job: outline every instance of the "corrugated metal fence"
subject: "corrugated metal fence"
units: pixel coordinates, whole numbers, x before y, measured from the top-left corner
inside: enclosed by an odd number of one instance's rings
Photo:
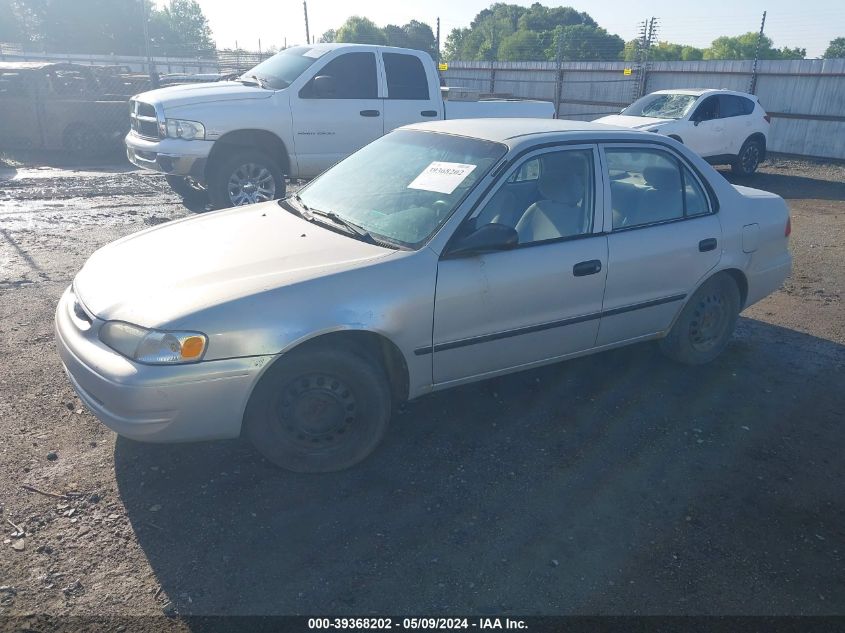
[[[559,102],[559,118],[590,120],[616,112],[633,101],[641,88],[644,94],[659,89],[682,88],[724,88],[743,91],[750,89],[754,75],[752,60],[720,61],[652,62],[642,69],[625,62],[563,62],[558,70],[556,62],[452,62],[443,74],[448,86],[460,86],[488,93]],[[845,59],[827,60],[767,60],[758,62],[755,93],[773,118],[769,146],[772,151],[809,156],[845,159]]]

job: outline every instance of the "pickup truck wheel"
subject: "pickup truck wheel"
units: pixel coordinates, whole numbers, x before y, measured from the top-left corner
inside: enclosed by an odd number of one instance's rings
[[[752,139],[748,139],[742,146],[736,159],[732,164],[732,171],[736,174],[742,176],[750,176],[757,170],[763,154],[762,146],[758,140]]]
[[[672,359],[685,364],[696,365],[712,361],[726,348],[734,330],[740,309],[740,294],[735,282],[727,274],[717,274],[702,285],[691,297],[668,335],[660,341],[661,351]]]
[[[187,202],[205,202],[208,198],[208,194],[207,190],[199,185],[193,179],[174,175],[166,175],[165,178],[172,190]]]
[[[222,158],[217,164],[209,181],[208,190],[213,205],[217,208],[223,208],[263,202],[283,197],[285,193],[285,179],[280,167],[273,159],[259,151],[246,150],[234,152]]]
[[[278,466],[297,472],[327,472],[345,469],[361,461],[375,449],[386,432],[391,414],[391,393],[384,371],[371,360],[347,351],[328,349],[318,349],[303,353],[293,352],[276,363],[258,383],[248,403],[244,418],[245,434],[263,456]]]

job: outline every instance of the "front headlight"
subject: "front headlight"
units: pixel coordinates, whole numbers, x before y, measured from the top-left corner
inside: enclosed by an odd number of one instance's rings
[[[146,364],[177,364],[197,362],[201,360],[207,346],[207,337],[200,332],[184,331],[166,331],[143,328],[123,321],[108,321],[100,328],[99,337],[103,343],[129,359]]]
[[[167,135],[172,138],[179,138],[185,140],[193,140],[198,139],[203,140],[205,137],[205,129],[203,124],[194,121],[175,119],[166,119],[166,125]]]

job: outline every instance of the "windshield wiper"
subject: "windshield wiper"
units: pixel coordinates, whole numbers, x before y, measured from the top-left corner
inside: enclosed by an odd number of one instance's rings
[[[350,233],[367,242],[377,244],[378,242],[368,231],[359,225],[352,222],[334,212],[310,209],[306,205],[304,208],[313,216],[318,216],[326,218],[337,224],[346,228]]]

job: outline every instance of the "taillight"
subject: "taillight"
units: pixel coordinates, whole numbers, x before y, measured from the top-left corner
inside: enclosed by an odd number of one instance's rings
[[[767,123],[771,123],[771,118],[769,114],[768,113],[764,113],[764,119]]]
[[[791,217],[788,217],[787,222],[785,227],[785,231],[784,236],[788,238],[791,234]]]

